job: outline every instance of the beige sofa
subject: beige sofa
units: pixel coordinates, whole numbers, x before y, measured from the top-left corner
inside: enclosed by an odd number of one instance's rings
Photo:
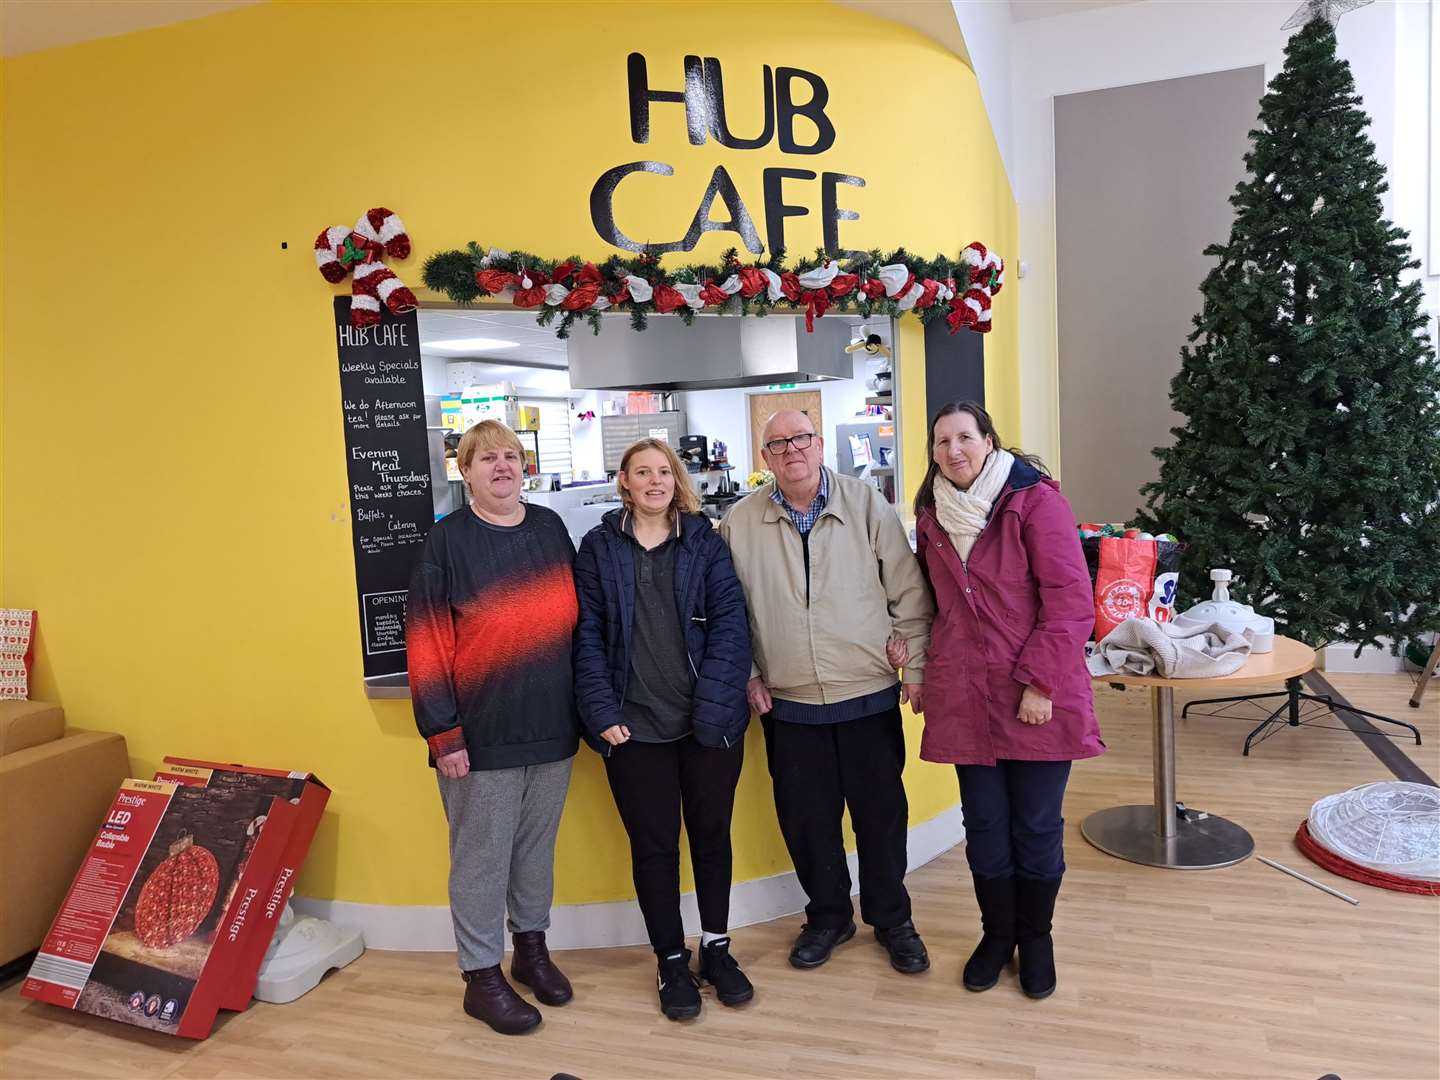
[[[0,970],[39,947],[129,767],[125,738],[117,734],[66,729],[63,710],[56,705],[33,701],[0,701],[0,884]]]

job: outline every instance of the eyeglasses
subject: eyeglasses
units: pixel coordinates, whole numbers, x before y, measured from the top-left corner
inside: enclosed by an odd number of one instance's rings
[[[802,433],[785,438],[774,439],[764,444],[764,448],[773,456],[778,456],[784,453],[789,446],[800,451],[808,449],[815,437],[814,433]]]

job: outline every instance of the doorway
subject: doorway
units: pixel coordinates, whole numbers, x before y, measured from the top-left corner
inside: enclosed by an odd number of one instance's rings
[[[761,439],[766,424],[776,412],[786,409],[802,411],[811,421],[817,434],[824,432],[821,398],[821,393],[816,390],[755,394],[749,395],[748,402],[751,448],[752,452],[751,463],[752,472],[767,468],[761,452]]]

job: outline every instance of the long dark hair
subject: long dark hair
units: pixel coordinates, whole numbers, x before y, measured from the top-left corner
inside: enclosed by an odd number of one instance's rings
[[[979,403],[972,401],[961,401],[947,404],[940,409],[931,420],[927,440],[927,456],[928,468],[915,496],[914,509],[917,518],[926,509],[933,509],[935,504],[934,485],[939,468],[933,457],[935,429],[940,419],[962,413],[970,415],[975,421],[981,437],[989,437],[995,450],[1006,449],[1018,460],[1026,463],[1045,476],[1050,476],[1049,471],[1040,458],[1012,447],[1004,447],[990,415]]]

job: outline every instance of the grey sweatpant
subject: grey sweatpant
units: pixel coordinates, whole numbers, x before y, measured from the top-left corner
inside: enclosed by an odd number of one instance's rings
[[[450,859],[449,896],[460,967],[464,972],[496,966],[503,961],[507,906],[510,932],[517,933],[548,929],[553,891],[553,867],[556,836],[568,788],[573,758],[541,765],[474,771],[455,781],[436,774],[449,828]]]

